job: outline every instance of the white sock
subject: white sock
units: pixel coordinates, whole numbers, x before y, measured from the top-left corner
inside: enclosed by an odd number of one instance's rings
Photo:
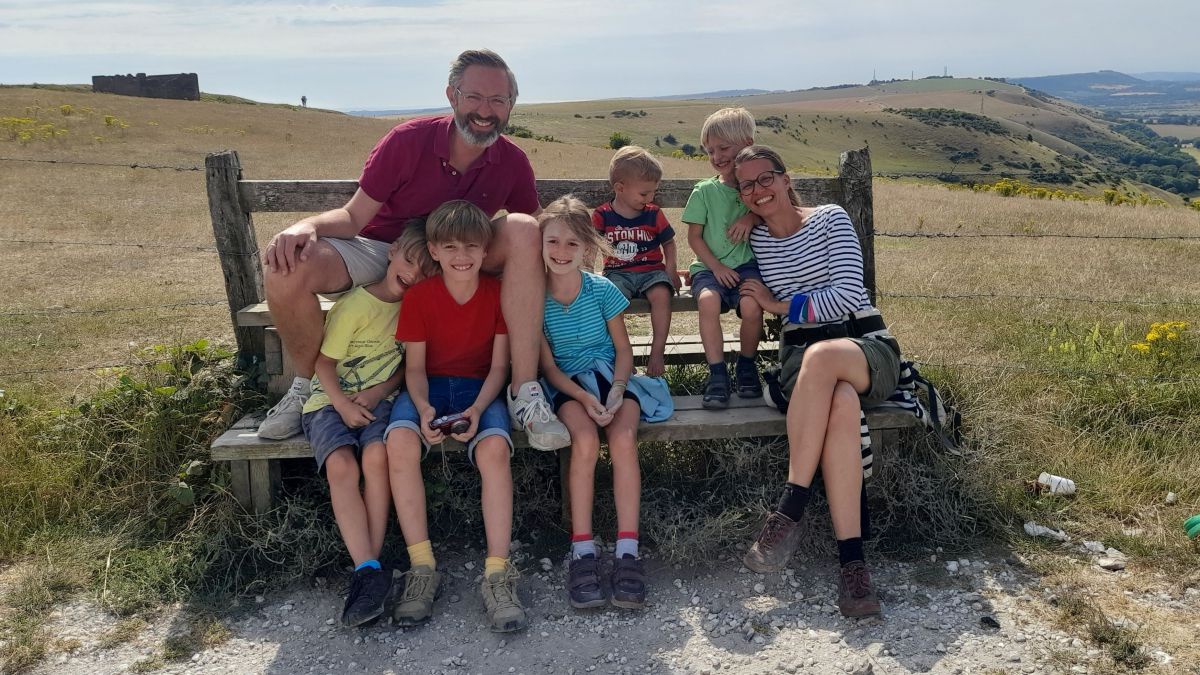
[[[619,538],[616,543],[614,557],[621,558],[627,555],[637,559],[638,553],[639,540],[635,538]]]
[[[594,539],[588,539],[584,541],[572,542],[571,547],[571,555],[572,559],[577,559],[587,555],[591,555],[595,558],[597,554]]]

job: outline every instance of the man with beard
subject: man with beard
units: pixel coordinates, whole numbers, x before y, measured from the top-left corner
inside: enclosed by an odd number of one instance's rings
[[[278,440],[300,432],[300,415],[324,332],[317,294],[342,291],[380,279],[388,269],[388,249],[410,219],[425,216],[446,201],[465,198],[493,217],[501,208],[509,213],[495,220],[497,234],[486,254],[484,270],[502,276],[501,306],[510,327],[512,383],[507,395],[513,425],[526,431],[534,448],[553,449],[570,444],[566,429],[552,413],[536,381],[544,288],[540,233],[534,218],[540,210],[532,168],[524,152],[502,135],[518,93],[515,77],[502,58],[490,50],[467,50],[452,63],[446,92],[453,114],[444,117],[415,119],[396,126],[379,142],[368,157],[355,194],[345,206],[301,220],[274,236],[264,251],[265,291],[278,332],[298,372],[292,387],[259,428],[259,436]],[[398,279],[405,288],[417,279]]]

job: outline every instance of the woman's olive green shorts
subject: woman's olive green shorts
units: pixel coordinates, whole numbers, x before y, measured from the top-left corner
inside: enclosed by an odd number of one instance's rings
[[[861,348],[866,358],[870,377],[870,386],[867,392],[860,394],[860,401],[864,407],[881,404],[895,391],[899,380],[900,366],[899,347],[893,338],[882,339],[872,338],[847,338]],[[780,382],[783,394],[789,398],[795,386],[806,347],[783,345],[780,350]]]

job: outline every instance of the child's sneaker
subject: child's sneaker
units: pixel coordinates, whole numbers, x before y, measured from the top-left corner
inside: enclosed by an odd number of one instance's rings
[[[702,401],[702,406],[707,409],[723,409],[728,407],[730,382],[727,366],[722,365],[716,372],[711,371],[705,385]]]
[[[261,438],[271,440],[283,440],[302,432],[301,419],[304,405],[311,394],[311,381],[296,376],[290,389],[278,403],[268,410],[266,417],[259,426],[257,434]]]
[[[570,437],[566,428],[552,411],[538,382],[527,382],[521,385],[514,399],[509,387],[505,387],[512,429],[516,431],[523,431],[527,434],[528,442],[534,449],[547,451],[560,449],[570,445]]]
[[[639,558],[627,554],[614,560],[611,581],[612,588],[611,603],[617,607],[631,609],[639,609],[644,607],[646,599],[646,584],[645,575]]]
[[[877,596],[871,584],[870,575],[863,561],[852,561],[841,567],[839,571],[838,582],[839,593],[838,598],[838,605],[842,615],[852,618],[880,615],[881,609]]]
[[[739,357],[735,367],[735,380],[737,395],[741,398],[760,398],[764,393],[759,379],[758,368],[753,358],[747,359]]]
[[[589,554],[569,561],[567,579],[567,584],[570,606],[579,609],[593,608],[604,605],[607,601],[604,591],[604,585],[601,576],[600,561],[595,555]]]
[[[743,558],[744,565],[751,570],[758,573],[780,572],[790,559],[802,533],[800,522],[792,520],[778,511],[771,511],[757,539]]]
[[[527,624],[526,614],[517,596],[516,582],[520,573],[509,563],[504,571],[495,572],[483,579],[481,589],[487,615],[493,632],[510,632],[524,629]]]
[[[434,569],[426,565],[412,567],[405,575],[405,585],[402,595],[393,612],[395,624],[404,627],[413,626],[426,622],[431,618],[433,605],[440,587],[441,575]]]
[[[350,587],[341,618],[342,624],[346,627],[356,627],[372,621],[384,613],[386,603],[392,588],[392,575],[390,570],[364,568],[354,572],[351,578]]]

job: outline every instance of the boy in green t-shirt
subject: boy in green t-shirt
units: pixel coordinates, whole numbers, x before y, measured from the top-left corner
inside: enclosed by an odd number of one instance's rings
[[[748,242],[749,231],[757,221],[741,201],[734,172],[734,158],[740,150],[754,142],[755,121],[745,108],[724,108],[709,116],[702,127],[701,144],[719,175],[696,183],[681,217],[688,226],[688,243],[698,259],[690,267],[692,295],[697,299],[700,334],[710,372],[705,388],[702,403],[705,408],[724,408],[729,405],[730,379],[724,356],[724,338],[719,315],[734,308],[740,318],[740,351],[735,368],[736,390],[739,397],[752,398],[763,396],[755,359],[762,329],[763,309],[752,297],[739,294],[739,285],[746,279],[762,279]]]
[[[332,507],[339,531],[355,566],[341,622],[349,627],[362,625],[382,615],[391,590],[392,576],[378,561],[386,530],[391,501],[384,433],[390,417],[393,397],[403,381],[402,350],[394,338],[400,300],[409,286],[438,270],[426,248],[423,223],[413,220],[389,249],[389,265],[383,279],[369,285],[355,288],[339,298],[326,316],[325,331],[311,386],[312,394],[304,406],[301,422],[304,435],[312,447],[318,469],[328,480]]]

